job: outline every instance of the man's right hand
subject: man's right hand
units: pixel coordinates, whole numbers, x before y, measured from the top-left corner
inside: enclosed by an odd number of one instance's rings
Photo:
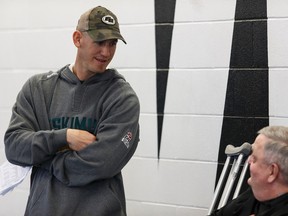
[[[96,141],[96,136],[86,131],[77,129],[72,129],[68,128],[67,131],[67,138],[66,138],[70,149],[74,150],[75,151],[79,151],[83,149],[95,141]]]

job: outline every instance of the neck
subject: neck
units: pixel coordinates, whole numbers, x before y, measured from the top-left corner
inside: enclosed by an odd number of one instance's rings
[[[84,81],[88,79],[94,75],[94,73],[87,71],[89,70],[82,69],[85,67],[83,67],[76,62],[75,64],[71,65],[72,69],[71,70],[77,77],[80,81]]]
[[[271,200],[283,195],[284,194],[288,193],[288,185],[278,184],[272,184],[270,188],[266,187],[268,188],[262,190],[261,195],[258,194],[258,198],[255,194],[255,198],[260,201],[266,201]]]

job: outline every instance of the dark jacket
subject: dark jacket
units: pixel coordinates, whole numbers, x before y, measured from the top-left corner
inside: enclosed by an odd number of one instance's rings
[[[235,199],[226,204],[225,206],[218,210],[212,213],[210,216],[249,216],[254,214],[256,216],[288,216],[288,194],[285,194],[275,199],[263,202],[259,202],[259,201],[255,199],[252,191],[250,187],[248,190],[241,194]]]
[[[7,159],[12,163],[23,166],[33,166],[31,178],[31,186],[25,215],[34,216],[44,215],[49,216],[88,216],[121,216],[126,215],[125,198],[121,170],[130,159],[135,151],[139,138],[139,128],[138,123],[140,110],[138,98],[132,88],[116,70],[108,70],[103,73],[96,75],[81,83],[66,65],[57,72],[35,75],[27,81],[18,95],[17,100],[14,106],[11,120],[5,136],[5,148]],[[96,135],[96,141],[84,149],[78,152],[67,149],[66,134],[67,128],[74,128],[88,131]]]

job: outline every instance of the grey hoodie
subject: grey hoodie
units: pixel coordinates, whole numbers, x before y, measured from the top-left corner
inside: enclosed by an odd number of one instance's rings
[[[131,158],[135,151],[139,140],[139,125],[138,125],[140,109],[138,98],[132,88],[118,72],[110,69],[101,74],[96,75],[81,83],[71,71],[67,65],[58,71],[35,75],[27,81],[18,95],[12,114],[11,120],[4,139],[7,159],[12,163],[23,166],[33,166],[31,177],[31,187],[25,214],[31,216],[93,216],[119,216],[126,215],[125,198],[121,170]],[[66,132],[67,128],[74,128],[88,131],[96,135],[96,141],[84,149],[78,152],[67,149]]]

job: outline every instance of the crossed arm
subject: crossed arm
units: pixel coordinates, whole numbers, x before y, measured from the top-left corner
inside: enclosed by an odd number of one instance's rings
[[[67,129],[66,137],[69,148],[75,151],[79,151],[83,149],[95,141],[96,141],[96,136],[86,131],[82,130],[74,129],[69,129],[71,128]]]
[[[125,99],[121,100],[114,106],[109,108],[105,114],[105,118],[100,119],[97,134],[94,135],[84,130],[68,128],[53,130],[50,125],[48,111],[45,112],[46,106],[44,103],[37,103],[37,109],[30,90],[31,90],[29,85],[19,94],[19,98],[13,108],[10,124],[5,134],[5,150],[7,158],[11,163],[23,166],[36,166],[46,170],[56,177],[60,181],[71,186],[79,186],[84,185],[96,180],[112,177],[119,173],[132,156],[137,146],[139,139],[139,127],[138,123],[139,113],[139,105],[138,101],[133,94],[125,94]],[[129,145],[125,145],[121,139],[128,133],[134,134],[129,141]],[[66,149],[69,147],[71,151],[59,151],[59,149]]]

